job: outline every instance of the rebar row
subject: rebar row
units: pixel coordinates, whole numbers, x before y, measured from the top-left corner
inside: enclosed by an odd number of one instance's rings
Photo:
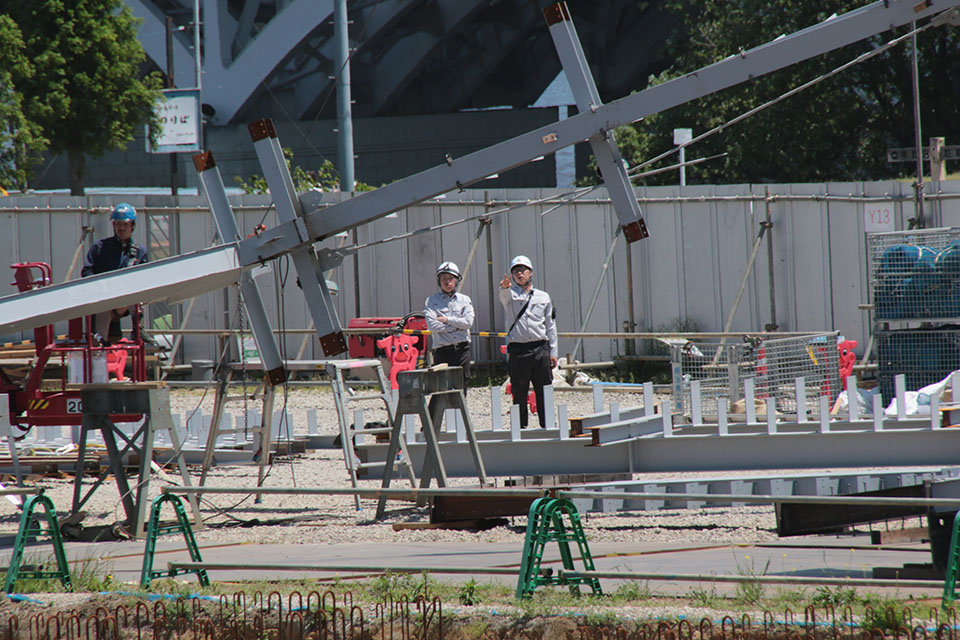
[[[444,621],[440,597],[387,597],[373,605],[355,603],[352,592],[292,592],[285,597],[276,591],[265,594],[258,591],[249,596],[243,592],[215,597],[176,597],[150,602],[132,596],[116,606],[89,606],[53,613],[9,614],[5,625],[0,622],[0,640],[225,640],[441,640],[447,635],[458,637],[456,621]],[[749,614],[696,621],[684,618],[630,623],[578,623],[579,640],[958,640],[957,611],[905,606],[875,607],[867,606],[856,616],[849,605],[839,609],[827,604],[819,609],[812,604],[799,613],[787,608],[780,614],[763,610],[761,620],[753,620]]]

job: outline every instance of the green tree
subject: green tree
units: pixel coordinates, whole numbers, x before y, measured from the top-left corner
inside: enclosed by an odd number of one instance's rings
[[[688,182],[710,183],[830,181],[886,178],[910,173],[912,165],[886,163],[886,148],[913,145],[913,122],[909,46],[899,45],[762,111],[688,148],[687,160],[724,153],[728,156],[687,168]],[[668,44],[673,67],[650,81],[657,84],[775,39],[863,5],[861,0],[824,0],[814,3],[801,0],[671,0],[667,6],[681,18]],[[696,136],[831,70],[892,38],[890,31],[644,119],[618,135],[624,157],[633,165],[672,148],[673,128],[688,127]],[[960,121],[954,117],[960,71],[955,62],[960,52],[957,33],[952,28],[935,27],[918,35],[923,135],[946,137],[948,141],[960,139]],[[647,177],[646,184],[676,184],[676,171]],[[659,166],[677,162],[674,154]]]
[[[37,164],[46,142],[38,126],[27,119],[23,110],[23,99],[14,82],[14,77],[29,77],[33,70],[24,52],[24,44],[18,27],[8,16],[0,15],[0,189],[25,189],[32,168]]]
[[[160,98],[161,77],[158,72],[144,77],[139,68],[147,57],[137,38],[137,21],[121,0],[33,0],[6,3],[4,10],[18,25],[23,35],[26,56],[32,62],[33,74],[13,77],[16,88],[25,98],[23,106],[27,117],[41,127],[52,154],[68,153],[71,195],[83,195],[84,155],[101,156],[108,150],[125,147],[153,118],[153,106]]]

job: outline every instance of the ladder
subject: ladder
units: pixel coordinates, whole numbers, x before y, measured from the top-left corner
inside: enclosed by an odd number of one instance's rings
[[[396,422],[396,409],[390,384],[378,359],[348,359],[329,361],[326,366],[326,372],[330,376],[339,425],[341,442],[346,466],[352,488],[358,488],[358,473],[364,469],[389,465],[385,468],[391,472],[394,465],[404,467],[410,481],[411,487],[416,487],[416,480],[404,437],[399,439],[401,458],[396,461],[361,463],[355,451],[355,435],[388,435],[393,433]],[[387,414],[387,426],[382,428],[364,429],[362,424],[357,424],[358,420],[350,421],[347,410],[349,403],[363,400],[382,400]],[[376,390],[370,393],[357,394],[348,388],[344,377],[345,373],[359,369],[373,369],[375,375],[373,382]],[[355,494],[354,498],[356,510],[361,510],[359,494]]]
[[[270,449],[272,441],[272,432],[274,397],[274,385],[270,384],[265,377],[260,389],[251,396],[245,394],[230,396],[228,392],[234,369],[228,366],[226,373],[218,379],[210,428],[203,459],[199,486],[204,486],[208,471],[215,462],[215,450],[217,439],[223,435],[243,433],[253,433],[255,437],[253,443],[254,459],[258,464],[258,476],[257,487],[261,487],[266,475],[266,470],[270,460]],[[261,418],[260,424],[245,428],[233,427],[223,428],[221,424],[223,418],[225,406],[228,402],[245,401],[251,399],[262,399]],[[260,501],[261,497],[258,493],[255,500]]]

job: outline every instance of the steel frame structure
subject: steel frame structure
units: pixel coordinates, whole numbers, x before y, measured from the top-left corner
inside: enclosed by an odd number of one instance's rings
[[[344,260],[343,252],[314,249],[313,244],[431,197],[466,186],[581,141],[589,141],[606,170],[604,177],[611,194],[616,193],[616,214],[629,242],[646,237],[645,225],[611,133],[620,126],[882,32],[926,18],[955,22],[958,0],[916,3],[911,0],[882,0],[733,56],[684,76],[606,104],[601,105],[564,3],[551,6],[544,12],[567,77],[582,109],[577,115],[470,154],[332,206],[319,209],[308,193],[297,198],[270,121],[261,121],[251,126],[255,145],[282,222],[260,235],[241,240],[222,238],[226,244],[203,251],[0,299],[0,333],[8,333],[138,302],[182,299],[241,282],[244,272],[279,256],[292,255],[326,356],[337,355],[346,349],[340,325],[321,274]],[[273,381],[285,378],[281,363],[269,363]],[[269,326],[256,329],[259,336],[269,335]]]

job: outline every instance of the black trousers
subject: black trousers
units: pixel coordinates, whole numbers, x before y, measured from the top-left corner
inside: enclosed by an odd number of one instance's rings
[[[466,396],[468,385],[468,381],[470,374],[470,342],[462,342],[452,345],[447,345],[434,349],[433,354],[434,363],[438,364],[442,363],[451,366],[458,366],[463,368],[463,390],[464,396]]]
[[[552,377],[550,361],[550,347],[547,341],[524,343],[508,343],[508,371],[510,378],[513,403],[519,406],[520,426],[524,429],[528,424],[528,413],[526,400],[530,384],[533,384],[537,405],[539,423],[542,428],[546,425],[543,387],[552,383]]]

